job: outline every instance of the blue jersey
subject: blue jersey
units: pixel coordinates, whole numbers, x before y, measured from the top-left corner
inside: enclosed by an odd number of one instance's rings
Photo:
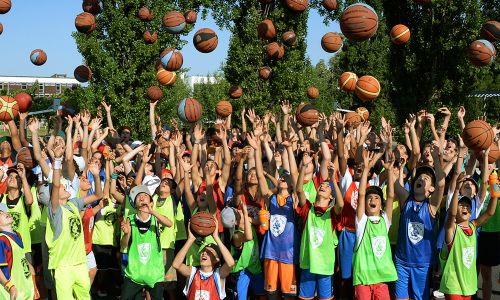
[[[272,195],[270,201],[270,222],[269,229],[264,236],[262,244],[261,257],[263,259],[269,259],[288,264],[297,264],[299,259],[299,253],[298,253],[300,241],[294,222],[294,215],[293,200],[291,196],[286,199],[286,203],[282,206],[278,204],[276,195]]]
[[[435,263],[436,259],[436,220],[430,215],[428,198],[419,203],[415,201],[411,194],[401,212],[395,256],[397,261],[405,266],[414,267],[426,267]]]

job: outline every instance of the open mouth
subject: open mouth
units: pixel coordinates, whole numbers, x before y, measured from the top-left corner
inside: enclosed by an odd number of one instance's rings
[[[373,209],[377,208],[376,207],[376,204],[371,203],[371,204],[368,205]]]
[[[416,188],[421,188],[422,186],[423,185],[419,182],[417,183],[416,184]]]

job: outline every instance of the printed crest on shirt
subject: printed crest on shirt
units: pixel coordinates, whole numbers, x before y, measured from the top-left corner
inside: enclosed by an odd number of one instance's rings
[[[372,249],[375,256],[380,259],[383,255],[385,253],[386,247],[386,238],[383,236],[377,236],[371,238]]]
[[[203,290],[196,290],[194,299],[197,300],[210,300],[210,295],[209,291]]]
[[[13,222],[11,226],[14,231],[18,231],[19,227],[20,219],[20,213],[16,212],[9,212],[13,220]]]
[[[278,237],[284,231],[286,226],[287,220],[286,216],[282,215],[271,215],[270,218],[270,229],[272,234],[276,237]]]
[[[466,269],[470,269],[472,265],[475,253],[475,248],[473,247],[466,247],[462,249],[462,258],[463,264],[468,268]]]
[[[315,227],[311,227],[310,229],[309,236],[310,242],[312,246],[314,249],[317,248],[322,245],[324,238],[325,234],[325,230]]]
[[[79,217],[73,215],[69,218],[70,234],[75,241],[80,235],[82,230],[81,227],[81,222]]]
[[[23,272],[26,279],[30,278],[31,276],[31,271],[29,269],[29,265],[26,259],[26,258],[23,257],[21,260],[21,263],[23,268]]]
[[[149,261],[151,253],[151,244],[149,243],[143,243],[137,245],[139,255],[139,259],[141,263],[145,265]]]
[[[408,225],[408,237],[412,243],[414,245],[418,243],[423,239],[424,235],[424,224],[419,222],[409,222]]]

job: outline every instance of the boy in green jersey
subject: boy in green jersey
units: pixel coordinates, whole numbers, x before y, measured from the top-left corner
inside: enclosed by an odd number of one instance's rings
[[[453,196],[448,212],[448,217],[445,227],[445,241],[447,246],[442,249],[440,256],[443,266],[443,273],[440,285],[440,291],[445,293],[445,299],[460,299],[464,300],[471,299],[471,296],[476,294],[477,290],[476,247],[476,229],[483,224],[495,214],[498,197],[500,197],[500,184],[496,174],[491,174],[489,177],[491,199],[485,212],[476,219],[469,221],[472,208],[472,200],[466,196],[459,199],[458,195],[463,183],[467,180],[463,171],[458,177]]]
[[[363,154],[364,167],[360,183],[358,203],[356,210],[356,245],[354,250],[353,265],[353,282],[355,295],[355,299],[373,299],[390,300],[389,289],[387,283],[397,280],[397,273],[393,262],[388,233],[391,224],[393,208],[394,186],[394,172],[392,171],[394,160],[394,153],[386,153],[386,160],[383,164],[384,168],[388,171],[387,196],[385,204],[385,212],[383,205],[384,200],[382,188],[375,186],[371,186],[367,188],[368,176],[371,167],[374,163],[375,152],[365,151]]]

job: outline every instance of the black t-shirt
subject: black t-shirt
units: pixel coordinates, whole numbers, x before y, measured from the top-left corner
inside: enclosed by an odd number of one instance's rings
[[[138,229],[141,234],[143,234],[148,231],[151,225],[151,215],[146,222],[140,220],[136,214],[135,216],[135,222]]]

